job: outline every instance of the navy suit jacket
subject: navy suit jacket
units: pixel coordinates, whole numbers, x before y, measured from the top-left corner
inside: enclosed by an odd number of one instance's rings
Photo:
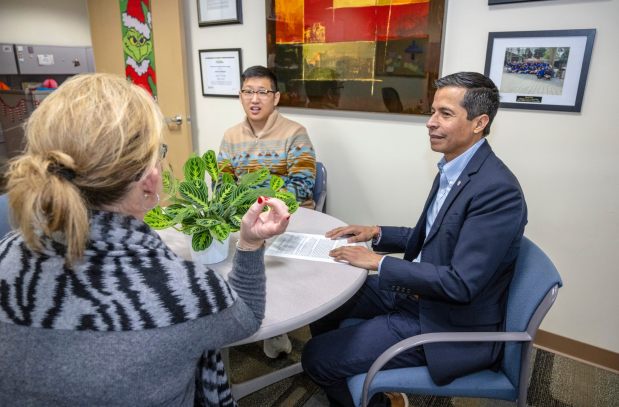
[[[404,259],[388,256],[383,259],[379,279],[380,288],[398,293],[398,306],[405,308],[418,306],[421,332],[503,331],[508,286],[511,280],[527,218],[526,202],[517,179],[485,142],[473,156],[448,194],[426,238],[426,213],[439,187],[439,176],[435,180],[421,216],[414,228],[398,227],[381,227],[382,237],[374,250],[386,252],[404,252]],[[495,366],[501,361],[502,345],[495,343],[437,343],[424,345],[428,368],[431,376],[437,384],[446,384],[456,378],[472,372]],[[420,263],[411,262],[421,251]]]

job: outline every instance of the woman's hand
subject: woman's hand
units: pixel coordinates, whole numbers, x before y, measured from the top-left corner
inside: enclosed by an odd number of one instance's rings
[[[337,239],[347,235],[348,237],[347,243],[365,242],[371,240],[381,232],[378,226],[367,226],[351,225],[347,226],[339,227],[329,231],[325,235],[325,237],[333,239]]]
[[[257,250],[263,245],[265,240],[274,236],[282,233],[286,230],[290,217],[287,206],[280,200],[276,198],[270,198],[261,196],[249,209],[242,219],[238,245],[241,249],[248,250]],[[265,206],[269,207],[269,211],[263,212]]]

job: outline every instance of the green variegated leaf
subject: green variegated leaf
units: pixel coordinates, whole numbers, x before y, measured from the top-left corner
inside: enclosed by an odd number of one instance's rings
[[[235,184],[234,176],[232,174],[228,173],[222,173],[221,175],[223,184]]]
[[[184,233],[184,234],[191,235],[192,235],[203,232],[208,232],[208,228],[205,228],[201,226],[195,225],[187,225],[180,231]]]
[[[167,194],[173,197],[176,193],[178,185],[178,182],[174,177],[171,171],[164,171],[162,175],[162,177],[163,191]]]
[[[239,205],[237,208],[236,214],[235,217],[237,215],[242,217],[249,209],[251,205],[252,204],[242,204],[244,205]],[[252,203],[253,205],[253,202]]]
[[[280,177],[275,175],[271,175],[270,184],[270,186],[271,190],[275,191],[279,191],[284,185],[284,180]]]
[[[204,191],[207,195],[208,197],[208,192],[209,194],[207,183],[203,180],[196,179],[196,180],[189,181],[194,185],[195,189],[196,188]]]
[[[254,188],[253,190],[257,192],[260,195],[270,197],[274,197],[277,192],[272,190],[270,187],[262,187],[258,188]]]
[[[270,173],[268,168],[264,167],[256,171],[247,173],[243,175],[239,178],[239,184],[241,185],[253,187],[253,186],[257,186],[265,182],[265,180],[269,177]]]
[[[175,224],[183,223],[187,217],[194,216],[197,214],[193,206],[185,206],[178,204],[174,204],[163,209],[166,214],[174,219]]]
[[[192,238],[192,249],[195,251],[200,251],[204,250],[209,247],[213,239],[209,231],[204,231],[194,234]]]
[[[276,195],[276,191],[274,191],[269,187],[259,187],[261,188],[256,188],[252,189],[255,193],[257,198],[258,196],[273,197]]]
[[[208,191],[205,181],[196,179],[192,181],[184,181],[180,183],[179,188],[179,192],[183,198],[187,199],[188,201],[205,209],[209,207],[208,196]]]
[[[206,165],[202,158],[194,155],[188,159],[185,163],[183,168],[185,179],[185,181],[198,180],[204,180],[205,176]]]
[[[182,224],[179,230],[183,233],[187,235],[191,235],[195,232],[199,230],[200,229],[193,224]]]
[[[183,205],[179,204],[173,204],[163,208],[164,213],[172,217],[176,216],[179,213],[185,210],[187,208]]]
[[[235,190],[238,188],[235,184],[224,184],[219,187],[217,192],[215,198],[219,203],[226,204],[229,202],[233,195]]]
[[[180,214],[184,214],[182,215],[188,214],[188,207],[184,205],[177,203],[173,203],[175,204],[170,205],[167,207],[163,208],[164,213],[169,216],[173,218],[178,216]]]
[[[205,163],[205,167],[213,182],[219,178],[219,169],[215,152],[212,150],[208,150],[202,157],[203,162]]]
[[[223,216],[226,208],[223,204],[216,202],[212,202],[210,205],[209,209],[210,213],[214,214],[218,216]]]
[[[289,202],[291,203],[287,203],[289,213],[291,214],[295,213],[298,209],[299,208],[299,204],[298,201],[294,200],[292,201]]]
[[[246,187],[240,186],[236,190],[232,197],[230,202],[230,206],[234,206],[235,207],[243,203],[249,202],[253,202],[257,197],[256,192]]]
[[[172,204],[184,205],[183,206],[187,205],[191,205],[191,202],[188,201],[182,198],[177,195],[178,196],[169,197],[168,201],[169,200]],[[177,194],[178,192],[178,187],[177,189]],[[177,184],[180,185],[180,184],[181,183]]]
[[[293,193],[281,191],[282,192],[276,192],[275,197],[281,200],[286,204],[288,208],[288,212],[291,214],[295,212],[298,209],[299,205]]]
[[[229,220],[229,219],[232,215],[236,214],[237,208],[234,206],[229,205],[231,204],[226,204],[225,210],[223,215],[222,216],[224,219]]]
[[[233,228],[235,228],[237,229],[233,231],[237,231],[240,228],[242,219],[242,216],[237,214],[230,216],[229,221],[230,223]]]
[[[221,223],[221,220],[211,218],[207,218],[205,219],[198,219],[196,220],[196,224],[202,227],[209,229]]]
[[[221,242],[227,238],[229,236],[230,232],[230,226],[226,224],[218,224],[220,225],[216,225],[210,229],[212,234],[217,240]]]
[[[157,206],[146,213],[144,218],[144,222],[154,229],[158,230],[167,228],[172,226],[176,224],[173,218],[165,214],[160,206]]]

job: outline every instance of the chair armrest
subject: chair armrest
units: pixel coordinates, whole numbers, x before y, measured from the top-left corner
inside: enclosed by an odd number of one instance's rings
[[[445,342],[526,342],[534,340],[527,332],[439,332],[416,335],[405,339],[393,345],[382,353],[373,363],[367,373],[364,381],[363,390],[362,406],[366,406],[369,388],[375,376],[387,362],[396,356],[405,351],[418,346],[430,343]]]

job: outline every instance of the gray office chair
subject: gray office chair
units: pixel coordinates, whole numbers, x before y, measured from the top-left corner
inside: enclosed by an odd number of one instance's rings
[[[519,407],[525,407],[528,386],[530,357],[534,339],[539,326],[555,300],[559,289],[562,285],[560,275],[551,261],[542,250],[527,238],[523,237],[514,275],[509,290],[506,314],[506,332],[486,332],[433,333],[417,335],[403,340],[389,348],[379,356],[370,368],[367,374],[359,374],[348,379],[348,386],[356,406],[366,406],[373,393],[394,391],[414,394],[453,397],[470,397],[499,399],[516,401]],[[437,386],[431,379],[426,366],[394,369],[381,371],[380,369],[392,358],[405,351],[424,344],[436,342],[481,342],[479,341],[506,342],[503,360],[498,372],[487,369],[461,377],[444,386]],[[345,320],[343,324],[355,323],[355,320]]]
[[[8,198],[6,194],[1,194],[0,197],[0,240],[11,230],[9,219],[9,211]]]
[[[320,211],[326,214],[326,206],[327,184],[327,171],[324,165],[320,162],[316,162],[316,174],[315,183],[313,191],[313,199],[315,202],[315,210]]]

